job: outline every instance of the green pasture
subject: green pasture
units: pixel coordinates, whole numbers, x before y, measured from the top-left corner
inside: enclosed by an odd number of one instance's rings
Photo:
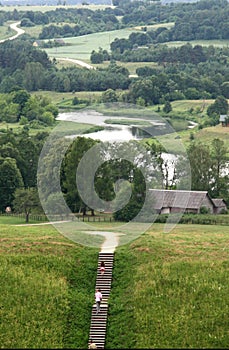
[[[124,62],[116,61],[116,63],[117,65],[125,68],[129,70],[130,75],[134,75],[136,74],[136,70],[137,68],[146,67],[154,68],[160,70],[161,68],[157,63],[153,62]],[[106,68],[109,66],[110,62],[111,61],[104,61],[103,63],[99,64],[92,64],[94,67],[99,68]],[[91,63],[88,59],[88,63],[90,63],[91,65]],[[62,64],[59,62],[58,60],[58,64]]]
[[[8,23],[2,26],[0,26],[0,40],[2,40],[6,39],[11,36],[15,34],[15,31],[13,30],[9,27]]]
[[[226,348],[229,340],[227,311],[229,299],[228,295],[229,289],[229,262],[228,258],[229,248],[228,241],[229,227],[188,225],[178,225],[169,233],[164,233],[162,225],[156,224],[145,234],[130,244],[117,249],[115,257],[115,264],[113,274],[114,279],[110,299],[110,317],[108,321],[107,344],[108,349],[134,348],[138,349],[143,348],[164,348],[168,349],[179,348]]]
[[[139,31],[135,28],[129,28],[125,29],[103,32],[90,34],[77,37],[64,38],[66,45],[64,46],[46,49],[44,49],[47,53],[50,58],[57,58],[65,57],[75,59],[80,59],[86,62],[90,62],[90,55],[93,50],[97,51],[101,48],[106,50],[110,53],[110,44],[117,38],[128,38],[131,32]],[[217,47],[229,46],[229,40],[214,40],[208,41],[200,40],[198,41],[190,41],[190,44],[195,45],[209,46],[213,45]],[[171,47],[184,45],[187,42],[183,42],[169,42],[163,43]]]
[[[57,59],[62,57],[74,59],[80,59],[86,61],[84,62],[89,62],[91,53],[93,50],[98,51],[100,47],[105,50],[110,51],[110,43],[114,41],[116,37],[117,38],[128,38],[131,33],[138,30],[131,28],[123,29],[111,31],[101,32],[75,37],[64,38],[66,45],[64,46],[52,48],[44,49],[50,58],[57,58]]]
[[[71,92],[66,92],[66,93],[51,91],[45,91],[44,90],[37,92],[37,91],[32,93],[32,94],[46,96],[51,99],[52,103],[59,105],[62,103],[65,103],[65,101],[73,100],[75,96],[76,97],[80,99],[87,99],[91,101],[97,101],[97,99],[101,96],[102,92],[100,91],[82,91],[73,93]]]
[[[16,132],[20,132],[23,128],[25,126],[18,124],[20,123],[14,123],[0,122],[0,133],[2,132],[6,132],[6,130],[11,129],[16,133]],[[53,126],[42,126],[40,125],[39,127],[35,129],[36,128],[30,128],[29,132],[31,136],[32,135],[36,134],[38,132],[43,131],[50,132],[52,130]]]
[[[194,138],[204,144],[211,144],[214,139],[217,138],[223,141],[228,150],[229,148],[229,138],[228,136],[229,132],[228,128],[222,127],[220,123],[218,125],[198,130],[198,126],[194,128],[184,130],[180,132],[167,135],[163,135],[158,137],[158,138],[168,150],[173,149],[176,153],[180,153],[180,143],[181,141],[185,148],[186,147],[189,146],[191,133],[193,134]],[[180,140],[178,143],[177,141],[177,137],[179,135]]]
[[[25,33],[29,35],[34,38],[38,38],[40,33],[42,32],[43,26],[44,25],[35,25],[37,26],[29,27],[23,27],[23,30],[25,30]]]
[[[228,150],[229,150],[229,129],[228,127],[224,127],[220,124],[216,125],[218,126],[208,127],[200,130],[196,133],[195,133],[194,137],[204,143],[211,143],[212,140],[216,138],[218,138],[223,141]]]
[[[205,100],[201,99],[199,100],[184,100],[172,101],[171,103],[173,111],[174,110],[177,112],[181,112],[190,111],[190,109],[194,109],[194,112],[202,112],[206,111],[206,109],[210,104],[214,103],[214,100]]]
[[[178,224],[169,233],[165,233],[163,224],[154,224],[142,235],[128,244],[118,247],[115,253],[112,288],[109,300],[109,313],[107,326],[106,349],[175,348],[226,348],[229,341],[228,325],[229,279],[229,247],[228,242],[229,226],[189,225]],[[81,246],[63,236],[51,225],[28,226],[3,224],[0,219],[0,277],[1,293],[0,298],[1,316],[4,321],[0,325],[1,348],[65,348],[86,349],[89,334],[91,311],[94,299],[98,253],[99,249]],[[115,231],[119,230],[123,223],[101,223],[90,223],[92,229]]]

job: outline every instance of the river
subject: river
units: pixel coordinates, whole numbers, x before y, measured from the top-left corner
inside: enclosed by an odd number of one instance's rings
[[[119,120],[124,118],[107,116],[93,110],[83,110],[79,112],[60,113],[57,120],[64,121],[68,121],[85,124],[101,126],[105,128],[100,131],[90,133],[82,134],[79,136],[87,137],[98,140],[102,142],[126,142],[132,140],[138,140],[149,137],[152,137],[152,135],[147,133],[140,127],[136,127],[136,120],[144,120],[141,118],[127,118],[134,121],[132,125],[110,124],[106,123],[106,120],[113,119],[111,120],[120,119]],[[174,164],[177,160],[177,156],[173,154],[162,152],[162,158],[167,162],[168,170],[168,178],[172,179],[174,172]],[[160,120],[155,120],[155,118],[152,122],[152,126],[160,128],[166,125]],[[79,135],[71,135],[68,137],[75,138]],[[148,121],[148,119],[144,119]]]
[[[152,137],[174,131],[159,115],[153,114],[151,118],[144,117],[116,116],[111,116],[105,115],[94,110],[81,110],[83,111],[60,113],[57,119],[61,121],[68,121],[92,125],[102,126],[104,129],[99,131],[83,134],[84,137],[88,137],[99,140],[103,142],[108,141],[121,141],[140,140],[140,139]],[[129,124],[132,121],[131,125],[128,125],[118,124],[118,121],[123,119],[127,120],[128,118]],[[149,126],[139,126],[139,122],[147,122]],[[109,122],[112,118],[112,121],[117,121],[115,124]],[[69,137],[75,137],[79,135],[73,135]]]

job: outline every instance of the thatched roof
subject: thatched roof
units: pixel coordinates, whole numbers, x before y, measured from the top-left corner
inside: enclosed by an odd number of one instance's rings
[[[206,198],[207,196],[211,202],[212,200],[206,191],[197,191],[175,190],[170,190],[154,189],[150,189],[150,193],[152,194],[153,207],[159,210],[163,208],[173,207],[185,209],[187,208],[190,209],[199,209]],[[214,205],[213,201],[212,204]]]

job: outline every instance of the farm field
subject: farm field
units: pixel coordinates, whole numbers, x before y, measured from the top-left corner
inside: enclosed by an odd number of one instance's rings
[[[75,37],[64,38],[64,42],[68,45],[59,47],[53,48],[44,49],[50,58],[61,58],[61,57],[84,60],[86,62],[90,62],[90,57],[92,50],[98,51],[100,47],[105,50],[110,51],[110,43],[116,38],[128,38],[131,33],[139,30],[131,28],[117,30],[111,31],[101,32]]]
[[[228,150],[229,148],[229,128],[227,127],[222,127],[220,123],[219,125],[212,127],[208,127],[201,130],[196,134],[196,138],[198,138],[201,142],[205,143],[206,142],[211,142],[214,138],[218,138],[222,140],[227,148]]]
[[[10,28],[8,24],[7,24],[3,26],[0,26],[0,40],[3,40],[9,37],[14,35],[15,33],[15,31]],[[11,21],[9,24],[12,23]]]
[[[229,248],[228,244],[229,226],[187,225],[178,224],[171,232],[165,234],[163,224],[154,224],[147,232],[127,245],[116,248],[111,295],[109,301],[109,313],[106,344],[106,349],[137,348],[226,348],[229,341],[228,327],[229,263]],[[1,242],[0,257],[1,294],[0,299],[1,315],[5,322],[0,325],[1,348],[73,348],[78,349],[87,348],[91,311],[94,293],[98,253],[98,249],[80,246],[58,233],[51,225],[22,226],[0,223],[0,238]],[[121,223],[90,223],[93,229],[117,231]]]
[[[156,63],[154,62],[126,62],[116,61],[116,63],[117,65],[125,68],[129,70],[130,75],[136,75],[136,68],[147,67],[155,68],[159,70],[162,68]],[[99,68],[106,68],[109,66],[110,62],[111,61],[104,61],[103,63],[99,64],[92,64],[94,67]],[[91,64],[89,61],[88,62]]]
[[[229,148],[229,132],[228,128],[222,127],[221,124],[217,124],[219,125],[203,128],[205,129],[198,130],[198,126],[192,129],[185,130],[178,133],[185,147],[190,145],[190,134],[193,133],[195,139],[200,141],[201,143],[206,144],[210,143],[216,138],[218,138],[224,142],[225,146],[228,150]],[[168,149],[172,149],[176,152],[179,153],[179,149],[176,149],[175,144],[176,146],[176,139],[177,133],[167,135],[159,136],[157,140],[161,140],[166,147]]]

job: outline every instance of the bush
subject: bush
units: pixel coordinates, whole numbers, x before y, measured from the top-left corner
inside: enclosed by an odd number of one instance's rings
[[[204,206],[203,205],[200,209],[200,214],[209,214],[210,211],[209,208],[208,208]]]

